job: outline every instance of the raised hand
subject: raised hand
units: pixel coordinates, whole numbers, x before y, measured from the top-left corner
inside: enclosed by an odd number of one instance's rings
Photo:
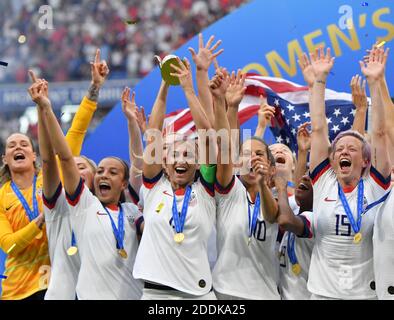
[[[368,107],[368,102],[366,94],[366,80],[362,80],[361,76],[357,75],[352,77],[351,81],[352,101],[356,108],[366,110]]]
[[[225,98],[226,97],[226,93],[228,89],[229,83],[229,76],[226,70],[224,69],[219,70],[218,68],[216,75],[210,80],[209,86],[212,96],[220,98],[221,97]]]
[[[306,53],[303,53],[303,54],[300,60],[298,60],[298,63],[302,71],[303,76],[305,81],[311,89],[315,80],[315,74],[311,63]]]
[[[283,167],[276,168],[274,177],[273,178],[275,186],[277,189],[278,190],[286,191],[287,190],[288,178],[288,174],[285,168],[284,167]]]
[[[187,49],[190,51],[193,60],[196,66],[197,70],[202,70],[207,71],[213,60],[222,53],[225,49],[221,49],[215,53],[214,52],[223,41],[219,40],[212,46],[214,40],[214,36],[211,36],[204,47],[203,36],[200,32],[199,37],[199,50],[197,54],[194,49],[190,47]]]
[[[260,108],[258,112],[258,126],[262,128],[266,128],[271,122],[271,120],[275,115],[275,108],[271,106],[270,106],[266,103],[266,99],[262,96],[260,96],[261,103],[260,104]]]
[[[144,107],[140,107],[142,108],[136,110],[137,114],[137,122],[140,129],[142,133],[143,134],[144,134],[147,128],[147,121],[144,109]]]
[[[185,92],[189,90],[191,90],[194,92],[192,76],[190,68],[190,63],[185,57],[183,63],[177,56],[178,65],[180,66],[178,66],[171,64],[171,67],[175,72],[170,73],[170,75],[178,78],[180,82],[180,84]]]
[[[329,47],[324,53],[324,49],[325,48],[321,47],[315,50],[315,52],[310,54],[311,58],[311,63],[315,77],[318,81],[325,80],[329,73],[333,67],[335,58],[331,56],[331,50]]]
[[[97,86],[100,87],[103,85],[109,73],[109,69],[105,60],[100,61],[100,49],[98,49],[97,48],[95,57],[94,62],[90,62],[91,67],[91,71],[92,83]]]
[[[381,48],[374,47],[370,52],[367,64],[362,61],[358,62],[360,63],[361,70],[364,75],[367,79],[368,83],[373,83],[379,80],[384,77],[385,69],[386,62],[388,57],[389,49],[385,50]]]
[[[236,76],[234,70],[232,73],[230,78],[229,79],[229,84],[226,93],[226,100],[229,107],[234,107],[238,108],[238,107],[244,96],[246,89],[245,85],[244,87],[245,82],[246,74],[242,74],[241,70],[239,69]]]
[[[135,92],[133,92],[131,100],[130,99],[130,88],[126,87],[123,91],[121,101],[122,99],[122,110],[128,120],[129,121],[133,120],[137,121],[137,106],[135,102]]]
[[[42,79],[38,79],[32,70],[29,70],[29,74],[33,83],[29,88],[28,91],[31,97],[33,102],[35,102],[38,106],[43,108],[52,106],[48,97],[48,83],[46,80]]]
[[[306,152],[310,150],[311,146],[311,132],[306,128],[312,124],[310,122],[306,122],[299,126],[297,133],[297,143],[299,151]]]
[[[269,170],[269,165],[268,160],[260,156],[255,156],[251,158],[251,164],[253,172],[257,175],[257,181],[259,182],[268,183],[269,179],[270,179]]]

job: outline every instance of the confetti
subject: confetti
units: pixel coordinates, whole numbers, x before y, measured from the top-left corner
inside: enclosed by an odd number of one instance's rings
[[[362,6],[368,6],[368,3],[366,2],[362,2]]]
[[[386,41],[383,41],[377,45],[377,48],[379,48],[386,44]]]
[[[124,24],[130,25],[137,24],[139,21],[139,19],[134,19],[136,20],[129,20],[123,21],[126,23]]]
[[[13,244],[8,250],[6,253],[8,254],[13,250],[16,245],[17,244]]]
[[[8,63],[6,62],[0,61],[0,65],[4,66],[8,66]]]
[[[0,274],[0,278],[3,279],[7,279],[7,276],[1,275]]]
[[[18,38],[18,42],[21,44],[25,43],[26,41],[26,36],[24,35],[20,35]]]

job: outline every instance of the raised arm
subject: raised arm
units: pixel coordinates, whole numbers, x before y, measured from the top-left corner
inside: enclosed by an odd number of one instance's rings
[[[28,71],[33,82],[32,86],[28,90],[33,102],[37,103],[38,123],[38,135],[39,149],[42,162],[43,180],[43,193],[47,199],[52,198],[56,191],[60,183],[60,179],[54,150],[49,137],[49,133],[46,122],[44,118],[44,111],[46,108],[50,108],[50,102],[48,96],[48,83],[41,79],[37,79],[35,75],[32,71]]]
[[[266,99],[262,96],[260,96],[261,103],[260,104],[260,108],[258,112],[258,124],[255,132],[255,136],[262,138],[263,138],[267,127],[271,123],[271,119],[275,116],[275,108],[271,106],[270,106],[266,103]]]
[[[266,159],[258,155],[251,158],[251,162],[252,168],[256,175],[258,180],[259,186],[259,190],[261,198],[261,209],[263,213],[264,220],[272,224],[277,221],[278,211],[278,205],[274,197],[270,187],[269,182],[276,167],[270,165],[267,159]]]
[[[325,111],[325,93],[327,77],[334,64],[334,58],[331,57],[331,51],[329,47],[326,54],[322,47],[320,50],[316,48],[316,52],[311,54],[312,66],[315,75],[315,79],[310,95],[310,113],[312,129],[311,140],[310,170],[312,173],[320,163],[329,157],[329,147],[330,145],[328,131],[328,126]]]
[[[388,133],[385,115],[385,108],[383,104],[383,100],[381,91],[380,84],[384,76],[385,68],[385,53],[383,49],[378,48],[374,48],[370,54],[368,63],[366,64],[360,60],[360,66],[363,73],[367,79],[370,90],[372,103],[372,130],[371,134],[372,146],[372,164],[378,171],[381,174],[385,177],[389,176],[391,172],[391,167],[388,150]]]
[[[229,84],[225,95],[228,108],[227,111],[227,115],[231,131],[232,130],[239,129],[238,116],[239,106],[244,96],[246,89],[245,84],[246,74],[243,74],[239,68],[236,75],[234,71],[233,71],[229,80]],[[227,75],[227,73],[225,70],[224,74]],[[217,72],[221,72],[218,68]]]
[[[212,127],[214,126],[214,119],[213,102],[212,97],[209,90],[209,81],[208,70],[214,59],[222,53],[225,49],[220,49],[218,52],[214,53],[221,43],[221,40],[218,41],[212,46],[214,40],[214,36],[211,36],[205,46],[204,45],[203,36],[200,32],[199,37],[199,50],[197,54],[193,48],[188,48],[192,56],[192,58],[196,66],[196,78],[198,94],[198,97]]]
[[[79,156],[80,154],[84,139],[88,128],[97,106],[100,88],[104,85],[105,80],[109,73],[109,69],[105,60],[100,61],[100,50],[97,49],[94,62],[91,62],[91,84],[86,95],[83,99],[75,115],[70,128],[66,135],[66,140],[71,149],[74,156]]]
[[[51,142],[56,153],[60,161],[61,169],[63,173],[64,185],[65,191],[70,195],[74,195],[76,191],[80,181],[80,175],[72,153],[70,148],[67,143],[59,124],[53,111],[49,99],[44,103],[40,103],[38,108],[42,108],[42,113],[46,122],[48,130],[51,134],[50,136]],[[47,90],[47,84],[43,84],[43,91]]]
[[[352,77],[351,83],[352,97],[353,104],[356,106],[356,110],[353,123],[352,130],[358,131],[360,134],[365,135],[366,118],[368,109],[368,103],[366,93],[366,80],[361,81],[363,80],[359,75],[355,75],[357,76]]]
[[[295,233],[296,235],[301,236],[304,232],[304,224],[303,220],[299,217],[295,216],[289,204],[288,196],[287,191],[287,173],[279,168],[276,173],[274,177],[275,186],[277,190],[278,194],[278,210],[277,223],[283,230]]]
[[[389,144],[390,159],[393,166],[394,164],[394,104],[391,99],[385,75],[380,82],[380,86],[384,107],[385,105],[385,114],[387,121],[387,127],[389,140],[390,146]],[[390,49],[386,49],[384,56],[384,64],[386,64],[388,56],[389,50]]]
[[[166,109],[166,105],[168,90],[169,86],[162,80],[159,91],[158,93],[149,118],[148,128],[145,134],[147,139],[147,145],[144,152],[143,174],[146,178],[151,179],[157,176],[162,170],[162,165],[161,161],[162,159],[162,140],[161,133],[165,116]],[[153,157],[155,160],[153,161],[149,160]]]
[[[226,91],[228,90],[229,80],[227,74],[225,75],[219,71],[213,78],[210,83],[210,88],[213,99],[215,115],[215,129],[218,136],[217,140],[218,144],[218,149],[216,177],[217,182],[223,187],[226,187],[230,184],[233,177],[233,165],[231,157],[231,140],[230,125],[226,113]]]
[[[173,76],[178,77],[182,88],[186,97],[197,130],[207,130],[212,128],[211,122],[209,121],[206,113],[202,107],[200,102],[195,93],[193,85],[191,70],[189,61],[186,58],[183,63],[178,57],[178,66],[172,64],[171,66],[174,71],[170,74]]]
[[[302,124],[299,128],[297,134],[297,138],[298,152],[295,170],[294,177],[294,181],[296,186],[299,184],[302,178],[306,174],[307,168],[307,159],[311,146],[311,135],[307,128],[310,124],[310,122]]]
[[[142,139],[139,125],[137,120],[138,114],[138,108],[135,102],[135,92],[133,92],[132,97],[130,102],[130,88],[125,88],[122,94],[122,110],[126,117],[128,124],[129,144],[130,166],[130,183],[134,190],[138,193],[140,189],[142,182],[143,156],[143,150]]]

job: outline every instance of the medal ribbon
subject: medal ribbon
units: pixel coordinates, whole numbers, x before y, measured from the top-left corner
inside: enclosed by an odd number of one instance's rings
[[[13,181],[11,183],[11,187],[14,192],[20,201],[25,210],[30,222],[35,219],[39,215],[38,202],[36,196],[36,185],[37,177],[38,176],[34,175],[33,182],[33,192],[32,196],[33,200],[33,212],[30,208],[29,205],[23,195],[19,189]]]
[[[354,218],[352,213],[345,195],[339,183],[338,184],[338,195],[341,201],[352,228],[356,234],[360,232],[361,228],[362,218],[363,207],[364,193],[364,184],[362,179],[361,179],[358,185],[357,209],[357,222],[355,222]]]
[[[181,213],[179,214],[177,207],[176,198],[175,194],[174,192],[172,210],[173,220],[175,227],[176,233],[182,233],[183,231],[187,213],[188,208],[189,204],[189,201],[191,194],[192,189],[191,186],[187,186],[183,201]]]
[[[71,243],[71,247],[76,247],[76,240],[74,232],[72,231]]]
[[[103,206],[109,217],[110,218],[113,231],[115,238],[117,242],[117,249],[124,249],[124,246],[123,241],[125,232],[124,229],[124,218],[123,209],[121,205],[119,205],[118,224],[118,228],[117,228],[111,215],[107,208],[103,205]]]
[[[257,223],[257,218],[259,214],[260,210],[260,196],[258,192],[257,194],[253,211],[253,215],[251,218],[251,213],[249,199],[248,202],[248,228],[249,238],[251,238],[253,233],[255,230]]]
[[[295,188],[295,184],[291,181],[288,181],[287,184],[288,187]]]
[[[292,265],[296,265],[298,262],[295,251],[295,234],[291,232],[288,232],[287,247],[287,251],[289,259]]]

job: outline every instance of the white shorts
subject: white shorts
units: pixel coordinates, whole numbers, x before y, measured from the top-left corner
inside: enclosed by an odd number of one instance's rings
[[[215,290],[215,292],[214,290],[216,296],[218,300],[248,300],[246,299],[234,296],[221,293]]]
[[[315,294],[312,294],[310,300],[343,300],[343,299],[328,297]],[[372,298],[370,299],[363,299],[366,300],[377,300],[377,298]]]
[[[185,293],[180,291],[174,290],[170,290],[150,289],[144,288],[141,300],[217,300],[217,299],[214,292],[212,291],[205,295],[201,296],[197,296]]]

